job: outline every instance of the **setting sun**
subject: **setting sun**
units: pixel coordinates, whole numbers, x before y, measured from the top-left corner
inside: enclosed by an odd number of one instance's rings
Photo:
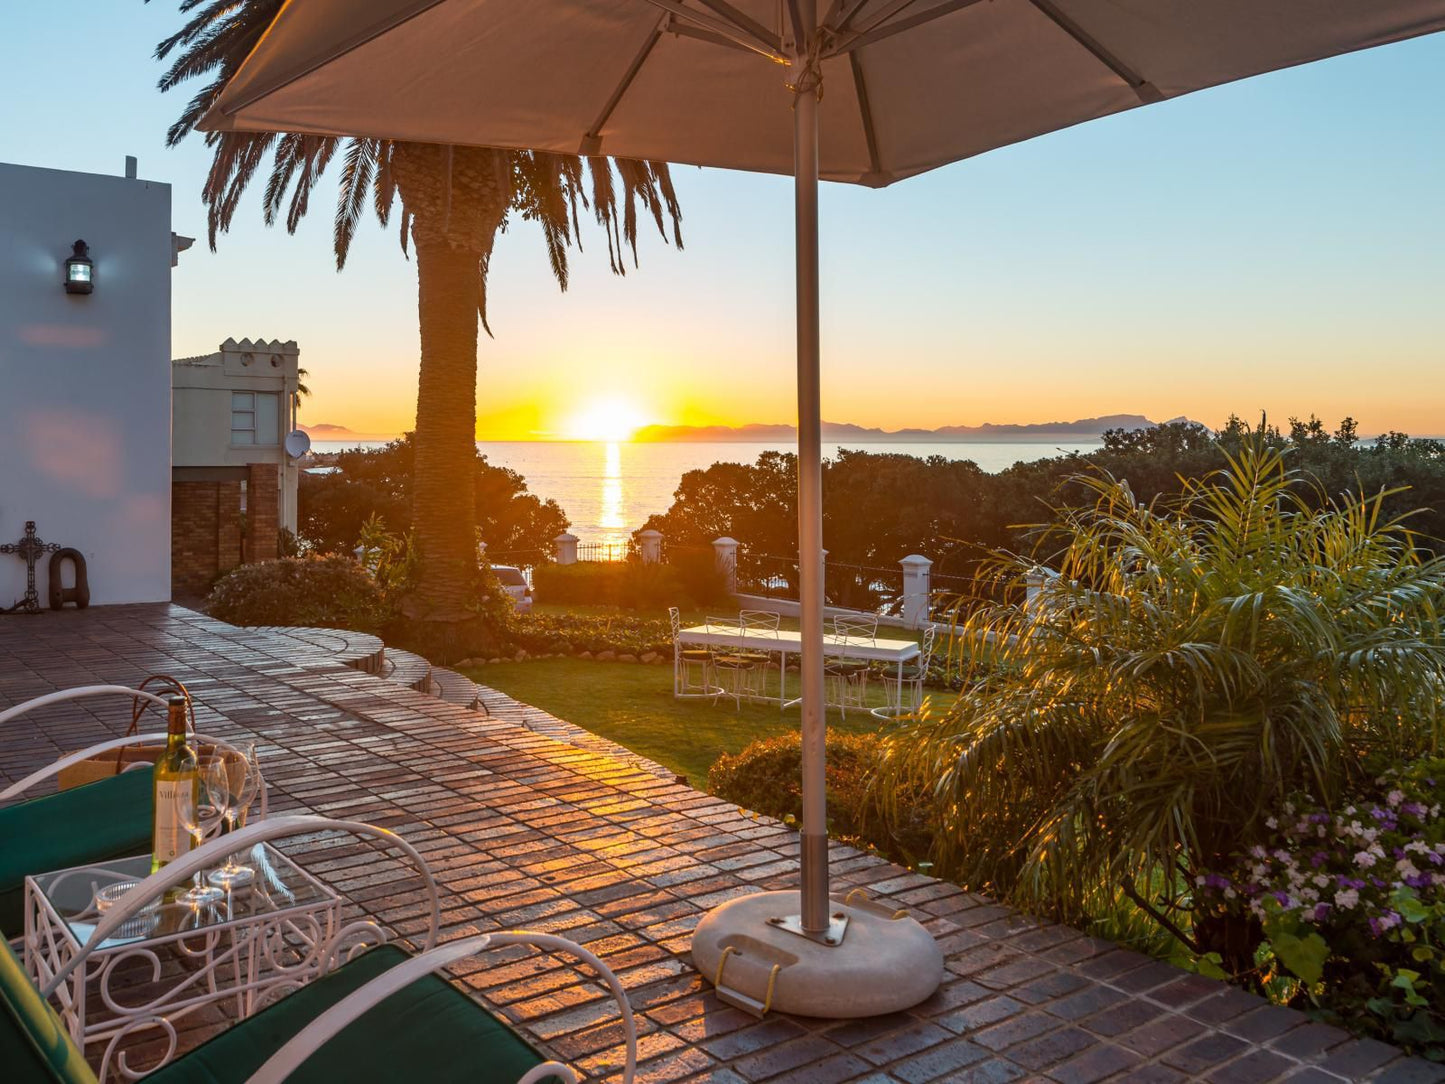
[[[616,442],[629,440],[645,420],[635,404],[619,396],[606,396],[591,401],[575,412],[568,420],[564,433],[566,439],[589,441]]]

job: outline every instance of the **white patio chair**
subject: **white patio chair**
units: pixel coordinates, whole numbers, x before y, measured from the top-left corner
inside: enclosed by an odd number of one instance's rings
[[[824,666],[828,705],[838,707],[844,718],[849,707],[867,710],[866,688],[871,662],[850,653],[848,648],[876,644],[877,615],[848,614],[832,617],[831,643],[844,649],[827,657]]]
[[[781,650],[775,651],[750,646],[739,653],[745,658],[753,660],[756,665],[750,675],[745,694],[751,699],[765,699],[767,675],[776,660],[779,670],[781,684],[786,655]],[[742,609],[739,614],[739,624],[746,635],[775,640],[779,639],[780,615],[772,611],[752,609]]]
[[[713,652],[705,647],[684,647],[681,638],[680,610],[676,607],[669,607],[669,614],[673,647],[674,697],[679,699],[688,698],[716,698],[721,692],[713,674]]]
[[[923,635],[920,655],[902,668],[901,675],[897,669],[885,669],[882,676],[888,705],[894,719],[916,716],[922,709],[924,686],[935,650],[938,631],[936,626],[930,625]]]
[[[713,649],[712,660],[713,674],[722,690],[721,695],[731,696],[739,710],[744,696],[751,698],[759,663],[757,658],[748,654],[743,647],[722,647]],[[725,617],[707,616],[706,621],[707,632],[736,636],[743,632],[740,617]]]
[[[320,1011],[301,1027],[265,1008],[159,1070],[164,1080],[214,1084],[279,1084],[314,1056],[332,1065],[331,1078],[340,1078],[338,1061],[365,1064],[345,1071],[347,1079],[370,1081],[396,1080],[399,1065],[422,1075],[429,1058],[472,1059],[483,1077],[497,1051],[471,1046],[458,1031],[464,1029],[490,1036],[504,1031],[514,1061],[520,1052],[527,1066],[517,1084],[533,1084],[551,1078],[574,1084],[580,1079],[571,1067],[542,1058],[508,1028],[482,1024],[483,1017],[495,1019],[482,1005],[431,973],[487,949],[522,944],[578,956],[601,977],[619,1007],[625,1044],[622,1084],[630,1084],[636,1068],[636,1025],[626,994],[615,974],[591,952],[561,937],[533,931],[506,931],[463,938],[437,948],[441,909],[436,882],[423,857],[396,833],[360,822],[301,815],[273,818],[204,845],[135,885],[104,912],[83,949],[48,974],[38,990],[42,998],[51,998],[96,949],[172,889],[223,859],[232,848],[252,848],[270,840],[342,832],[399,850],[422,877],[429,906],[429,925],[417,956],[388,944],[386,931],[367,919],[344,926],[319,948],[319,973],[312,983],[280,1000],[303,996]],[[1,1022],[15,1028],[17,1039],[66,1045],[64,1053],[83,1066],[83,1058],[47,1006],[35,1003],[26,1016]],[[386,1003],[407,1016],[407,1028],[353,1029],[327,1050],[320,1050],[370,1010]],[[118,1055],[117,1067],[126,1070],[117,1035],[104,1054],[103,1067]],[[454,993],[455,1002],[440,1014],[420,1009]],[[412,997],[406,989],[419,981],[430,988]]]

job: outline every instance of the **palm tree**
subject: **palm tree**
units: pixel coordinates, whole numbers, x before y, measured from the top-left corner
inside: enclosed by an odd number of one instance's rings
[[[1221,913],[1191,895],[1195,882],[1268,837],[1268,820],[1285,796],[1299,792],[1328,807],[1358,776],[1371,753],[1399,763],[1439,749],[1445,740],[1445,560],[1425,553],[1404,522],[1381,515],[1390,493],[1329,501],[1287,467],[1283,452],[1253,438],[1212,477],[1186,483],[1182,494],[1145,506],[1124,482],[1103,475],[1079,478],[1094,500],[1084,508],[1060,509],[1039,555],[1059,573],[1028,602],[1022,589],[1038,560],[1002,554],[992,567],[1000,599],[960,620],[959,637],[987,645],[956,702],[938,715],[905,725],[891,735],[880,792],[910,801],[922,786],[938,798],[937,859],[964,882],[1074,921],[1116,914],[1129,903],[1200,953],[1219,952],[1236,971],[1250,967],[1253,946],[1248,913]]]
[[[397,218],[402,249],[415,251],[419,285],[420,367],[415,433],[416,456],[413,531],[419,554],[418,574],[404,605],[411,639],[424,651],[451,658],[488,639],[475,604],[479,587],[472,490],[476,405],[478,326],[486,327],[486,280],[495,237],[513,217],[541,225],[555,279],[566,290],[569,246],[580,242],[581,212],[589,210],[606,236],[612,271],[624,275],[628,247],[635,263],[639,209],[650,215],[660,232],[681,248],[680,211],[665,164],[359,138],[341,139],[296,134],[206,133],[214,157],[203,192],[211,247],[230,226],[244,193],[263,168],[268,168],[262,211],[268,226],[282,219],[292,233],[307,212],[311,194],[334,159],[341,159],[341,178],[335,213],[334,246],[338,269],[343,267],[356,230],[369,206],[382,226]],[[158,86],[166,92],[195,77],[210,77],[168,131],[168,146],[188,137],[283,5],[283,0],[181,0],[185,26],[157,46],[157,59],[174,58]]]

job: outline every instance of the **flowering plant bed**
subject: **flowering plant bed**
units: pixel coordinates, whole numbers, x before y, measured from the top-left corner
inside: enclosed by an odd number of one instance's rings
[[[1302,800],[1287,801],[1267,823],[1275,835],[1266,845],[1256,845],[1229,871],[1198,876],[1198,891],[1224,909],[1246,908],[1258,923],[1263,939],[1256,957],[1264,990],[1277,1000],[1313,1009],[1320,1017],[1387,1040],[1436,1060],[1445,1060],[1445,821],[1441,805],[1445,760],[1434,759],[1386,772],[1332,812]]]

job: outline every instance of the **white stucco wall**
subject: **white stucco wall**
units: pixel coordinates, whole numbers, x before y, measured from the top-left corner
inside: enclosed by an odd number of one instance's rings
[[[79,549],[87,558],[92,604],[166,600],[170,595],[170,284],[172,251],[169,186],[148,181],[0,164],[0,542],[19,539],[26,519],[34,519],[43,539]],[[94,292],[87,296],[69,296],[62,287],[63,263],[77,238],[87,241],[94,264]],[[0,609],[24,594],[24,566],[15,556],[0,556]],[[44,563],[38,575],[42,606],[46,601]]]

